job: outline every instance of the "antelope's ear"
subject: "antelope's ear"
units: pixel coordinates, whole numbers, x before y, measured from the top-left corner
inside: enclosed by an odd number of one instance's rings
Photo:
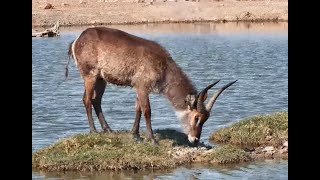
[[[195,108],[196,106],[196,95],[188,94],[185,99],[185,103],[188,105],[189,110],[191,110]]]

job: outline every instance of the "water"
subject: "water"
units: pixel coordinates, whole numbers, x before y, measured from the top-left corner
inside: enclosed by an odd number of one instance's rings
[[[192,80],[199,90],[216,80],[221,79],[217,87],[209,91],[209,96],[216,89],[229,82],[238,78],[238,82],[223,92],[218,99],[211,112],[211,116],[205,124],[203,130],[201,140],[207,143],[209,134],[220,128],[252,115],[270,113],[278,111],[287,111],[288,107],[288,35],[287,26],[282,24],[273,24],[268,32],[268,24],[262,27],[258,24],[249,25],[229,24],[219,25],[204,23],[205,24],[169,25],[160,25],[120,26],[116,27],[132,33],[158,42],[167,49],[175,60]],[[69,79],[65,82],[61,83],[64,79],[64,68],[68,58],[67,53],[69,43],[79,35],[82,29],[73,30],[64,30],[58,38],[32,38],[32,151],[36,150],[53,143],[60,138],[79,133],[85,133],[89,131],[85,110],[82,103],[83,83],[72,59],[69,66]],[[103,179],[131,179],[155,179],[212,179],[288,179],[288,161],[282,161],[264,161],[227,167],[193,166],[187,166],[165,171],[119,172],[91,173],[76,173],[56,174],[39,172],[33,169],[32,177],[42,179],[46,177],[50,178]],[[134,113],[135,93],[132,89],[109,85],[104,95],[102,107],[108,123],[115,130],[124,129],[129,130],[133,127]],[[181,126],[167,100],[162,95],[150,95],[152,112],[152,129],[174,128],[181,131]],[[96,128],[100,129],[100,124],[94,115]],[[141,125],[141,130],[145,130],[145,124],[142,118]]]

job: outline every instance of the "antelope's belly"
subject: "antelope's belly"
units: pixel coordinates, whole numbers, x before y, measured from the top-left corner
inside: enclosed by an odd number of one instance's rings
[[[100,73],[100,77],[104,79],[106,81],[112,84],[124,86],[132,86],[131,83],[132,75],[130,75],[130,73],[122,71],[123,70],[118,70],[116,69],[112,70],[103,69]]]

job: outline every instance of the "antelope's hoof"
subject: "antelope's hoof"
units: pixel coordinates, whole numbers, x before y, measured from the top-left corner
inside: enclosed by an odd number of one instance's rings
[[[103,133],[112,133],[114,131],[110,128],[104,128],[102,132]]]
[[[95,130],[90,130],[90,134],[94,134],[98,132],[94,129]]]
[[[133,140],[139,143],[143,142],[142,141],[142,138],[138,135],[134,134],[133,136]]]
[[[152,141],[151,139],[152,144],[157,145],[159,145],[159,142],[157,140],[153,139]]]
[[[154,139],[148,138],[145,140],[145,143],[149,143],[147,142],[151,141],[151,143],[155,145],[159,145],[158,141]]]

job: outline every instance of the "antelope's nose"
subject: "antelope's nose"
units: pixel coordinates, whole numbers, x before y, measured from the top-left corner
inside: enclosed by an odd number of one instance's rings
[[[198,143],[199,141],[200,140],[196,137],[189,135],[188,134],[188,139],[190,143]]]

